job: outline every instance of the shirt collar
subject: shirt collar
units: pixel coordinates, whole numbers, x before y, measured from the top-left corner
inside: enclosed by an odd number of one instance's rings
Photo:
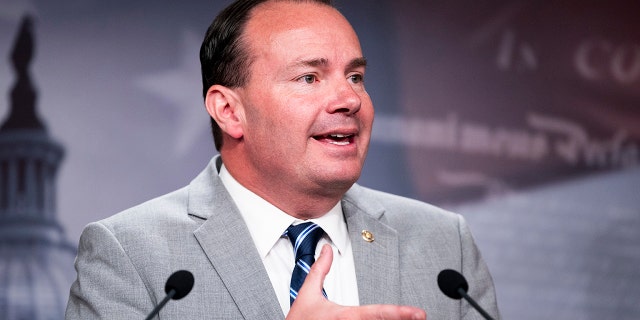
[[[218,175],[238,208],[248,228],[254,243],[262,259],[264,259],[282,235],[285,230],[292,224],[297,224],[304,221],[294,218],[243,186],[231,175],[223,164]],[[337,248],[340,255],[346,250],[348,240],[348,235],[346,223],[343,217],[342,207],[339,201],[329,212],[318,218],[309,220],[319,225]]]
[[[325,232],[338,250],[338,254],[342,254],[346,250],[348,238],[347,226],[343,216],[341,202],[338,202],[329,212],[318,218],[309,220],[319,225]]]

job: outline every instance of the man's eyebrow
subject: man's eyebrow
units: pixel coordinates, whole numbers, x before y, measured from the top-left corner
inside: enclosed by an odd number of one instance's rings
[[[318,59],[301,60],[294,62],[291,67],[325,67],[329,65],[328,59],[324,58],[316,58]],[[366,67],[367,61],[365,57],[361,57],[352,59],[347,65],[347,70],[355,69],[361,67]]]
[[[328,59],[322,58],[316,58],[318,59],[301,60],[294,62],[291,66],[295,68],[296,67],[324,67],[328,65],[329,63]]]
[[[361,67],[366,67],[367,63],[367,62],[366,58],[362,57],[361,57],[351,60],[350,62],[347,66],[348,69],[355,69]]]

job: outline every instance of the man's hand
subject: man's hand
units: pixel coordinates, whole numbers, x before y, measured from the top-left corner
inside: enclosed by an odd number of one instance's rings
[[[325,276],[329,271],[332,263],[333,255],[332,249],[329,245],[325,244],[318,259],[312,266],[286,319],[290,320],[335,319],[399,320],[426,320],[426,312],[416,307],[389,305],[371,305],[354,307],[342,306],[334,303],[326,299],[321,293]]]

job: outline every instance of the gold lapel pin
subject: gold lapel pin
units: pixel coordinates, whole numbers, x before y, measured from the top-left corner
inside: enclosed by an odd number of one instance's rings
[[[374,237],[372,233],[371,232],[367,230],[363,230],[361,233],[363,239],[368,242],[372,242],[374,241]]]

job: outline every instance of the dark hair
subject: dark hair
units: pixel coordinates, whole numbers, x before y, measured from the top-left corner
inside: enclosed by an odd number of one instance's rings
[[[242,42],[242,34],[252,11],[255,7],[270,0],[237,0],[221,11],[208,28],[200,49],[200,57],[203,88],[203,97],[206,98],[207,91],[213,85],[217,84],[232,88],[243,87],[248,80],[251,61],[248,51]],[[211,118],[211,125],[215,146],[218,151],[222,148],[222,131],[213,118]],[[315,2],[333,6],[331,0],[289,0],[297,2]]]

